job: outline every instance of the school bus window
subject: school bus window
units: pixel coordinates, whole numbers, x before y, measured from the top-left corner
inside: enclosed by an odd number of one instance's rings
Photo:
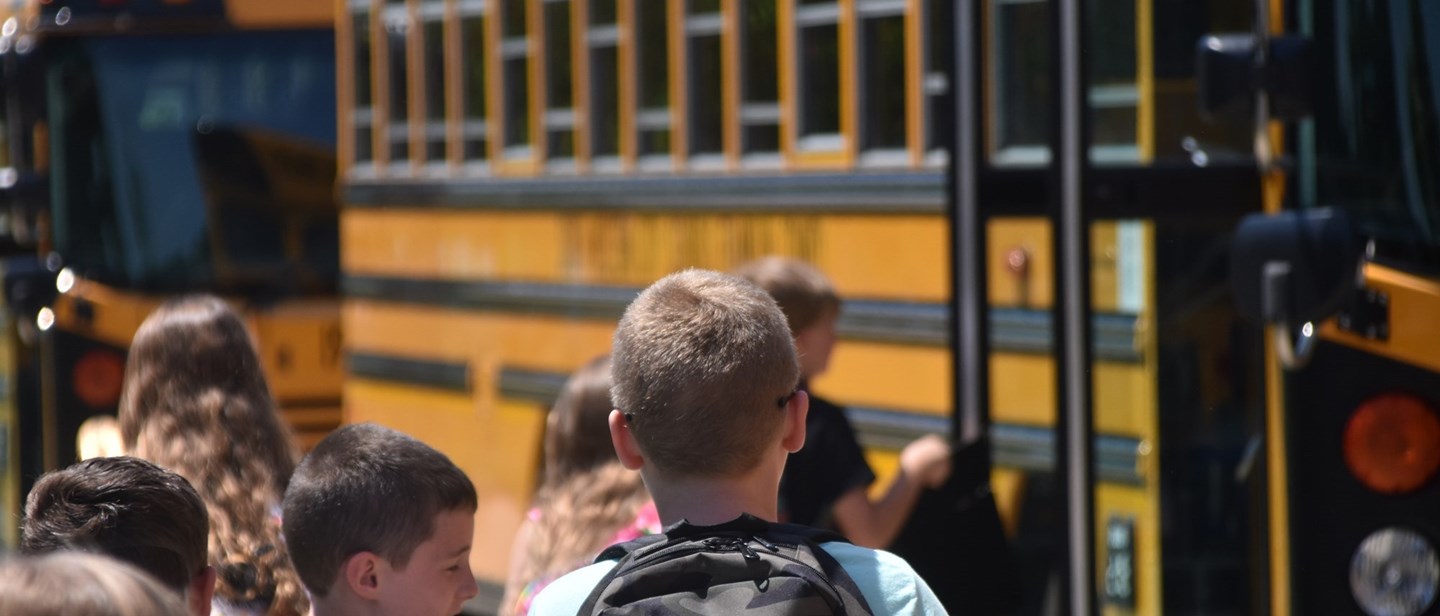
[[[857,5],[861,51],[861,143],[861,148],[866,151],[865,162],[908,162],[907,143],[907,110],[905,18],[906,2],[893,0],[863,0]]]
[[[686,26],[688,70],[689,136],[689,153],[693,158],[692,163],[701,167],[714,163],[723,163],[723,132],[722,49],[721,36],[723,21],[718,0],[691,0],[687,9]]]
[[[780,150],[780,106],[778,100],[778,70],[776,3],[751,0],[740,3],[740,29],[742,105],[740,111],[741,135],[741,148],[748,162],[766,158],[777,160],[773,155]]]
[[[488,157],[489,126],[487,121],[486,72],[486,25],[484,13],[485,0],[468,0],[459,4],[460,28],[462,42],[463,118],[462,124],[463,158],[467,161],[485,161]]]
[[[446,158],[445,92],[444,15],[444,3],[437,0],[428,0],[421,7],[425,75],[424,73],[426,160],[432,163],[443,163]]]
[[[798,87],[795,92],[798,103],[798,126],[799,146],[801,150],[836,150],[845,146],[841,132],[840,85],[839,5],[832,2],[824,3],[813,0],[803,0],[796,11]]]
[[[1091,34],[1088,38],[1090,52],[1086,54],[1090,84],[1089,97],[1092,127],[1091,157],[1098,163],[1133,163],[1140,160],[1137,129],[1139,96],[1137,81],[1137,64],[1135,0],[1098,0],[1089,5]]]
[[[946,0],[926,0],[924,20],[926,31],[926,69],[922,86],[925,97],[925,149],[927,153],[927,164],[943,164],[947,143],[947,137],[953,129],[951,114],[946,111],[946,95],[954,78],[954,58],[953,33],[947,30],[954,22],[954,3]]]
[[[504,124],[504,145],[506,158],[528,157],[531,153],[529,80],[530,44],[527,27],[527,0],[504,0],[500,3],[502,76]]]
[[[641,158],[652,157],[648,162],[667,166],[671,145],[671,128],[669,62],[668,2],[661,0],[636,3],[637,96],[638,108],[636,115],[638,154]]]
[[[591,0],[589,13],[590,21],[587,34],[590,78],[590,116],[591,169],[599,171],[613,171],[619,169],[620,144],[619,140],[620,94],[618,83],[619,49],[620,39],[615,0]]]
[[[596,25],[615,24],[617,19],[617,9],[616,0],[591,0],[590,7],[590,11],[591,25]]]
[[[387,136],[390,147],[390,160],[393,166],[402,167],[408,165],[410,155],[409,146],[409,121],[407,39],[411,32],[411,24],[404,5],[386,7],[384,14],[385,34],[388,70],[388,86],[389,125]]]
[[[570,0],[545,0],[543,11],[545,29],[546,99],[547,110],[544,118],[547,136],[546,148],[548,157],[555,159],[572,159],[575,155],[575,132],[576,118],[574,104],[572,67],[571,30],[572,20]]]
[[[1051,68],[1050,62],[1049,5],[1043,0],[991,0],[988,13],[990,30],[986,79],[996,85],[987,106],[990,117],[985,124],[993,131],[989,138],[992,163],[1001,166],[1045,164],[1049,157],[1048,151]]]
[[[354,132],[354,146],[353,159],[358,166],[373,161],[373,127],[374,117],[372,87],[372,61],[371,12],[366,8],[358,8],[352,18],[354,100],[351,120]]]

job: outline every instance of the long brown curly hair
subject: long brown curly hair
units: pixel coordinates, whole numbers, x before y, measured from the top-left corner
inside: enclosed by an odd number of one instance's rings
[[[305,614],[309,608],[280,536],[277,512],[297,460],[290,434],[281,420],[261,368],[260,359],[242,319],[225,302],[212,296],[198,295],[168,301],[149,316],[136,333],[127,363],[119,416],[122,440],[128,452],[178,472],[196,488],[210,513],[209,560],[217,569],[216,596],[232,604],[269,604],[269,615]]]
[[[513,565],[502,606],[502,615],[515,613],[522,589],[532,581],[553,579],[588,563],[622,527],[632,522],[650,498],[639,473],[625,468],[617,459],[609,435],[608,416],[612,408],[609,392],[611,383],[609,357],[600,357],[581,367],[569,378],[546,420],[544,480],[534,499],[539,516],[531,522],[529,540]]]

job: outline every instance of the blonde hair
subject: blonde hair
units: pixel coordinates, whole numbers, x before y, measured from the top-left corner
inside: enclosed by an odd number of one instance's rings
[[[792,335],[798,335],[828,315],[838,314],[841,304],[839,297],[830,281],[818,269],[799,259],[781,256],[768,256],[745,263],[735,269],[735,274],[761,288],[772,296],[786,317]]]
[[[611,363],[608,355],[593,359],[574,372],[567,380],[548,415],[544,440],[544,485],[556,485],[576,474],[589,471],[617,459],[611,441],[608,426],[608,416],[614,407],[611,402]]]
[[[617,459],[609,436],[608,417],[611,410],[611,361],[607,355],[592,359],[570,376],[546,419],[544,481],[536,496],[536,507],[540,514],[531,527],[529,539],[506,589],[502,613],[514,613],[522,588],[533,581],[554,579],[587,563],[620,529],[634,520],[640,508],[650,499],[638,472],[624,468]]]
[[[752,470],[783,425],[785,403],[797,386],[801,370],[786,319],[769,294],[742,279],[712,271],[688,270],[667,276],[648,287],[627,309],[614,335],[612,395],[617,408],[622,411],[640,448],[656,471],[675,476],[705,477],[730,476]]]
[[[625,468],[617,460],[544,486],[535,498],[540,514],[532,523],[529,540],[505,590],[501,614],[514,614],[523,588],[534,581],[548,582],[586,565],[627,525],[635,521],[640,510],[651,499],[639,473]]]
[[[67,616],[187,616],[188,612],[180,596],[138,569],[107,557],[79,552],[56,552],[40,556],[0,558],[0,613],[9,616],[49,616],[63,614]]]
[[[216,598],[236,604],[269,603],[269,614],[299,614],[308,611],[307,602],[288,557],[275,516],[295,464],[295,454],[264,377],[258,355],[241,318],[219,298],[201,295],[169,301],[150,315],[137,331],[130,350],[119,414],[122,439],[128,452],[178,472],[196,488],[206,505],[210,517],[209,558],[217,570]]]

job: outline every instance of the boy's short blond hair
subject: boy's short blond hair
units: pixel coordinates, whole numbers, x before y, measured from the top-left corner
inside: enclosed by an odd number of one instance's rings
[[[617,408],[625,413],[631,430],[647,460],[665,474],[690,477],[732,476],[753,469],[782,428],[785,404],[798,385],[800,366],[785,317],[769,294],[742,279],[712,271],[688,270],[667,276],[648,287],[627,309],[614,336],[612,397]]]
[[[768,256],[748,262],[736,268],[735,274],[761,288],[772,296],[786,316],[792,335],[797,335],[820,321],[823,317],[838,313],[841,302],[831,282],[815,267],[798,259],[780,256]]]

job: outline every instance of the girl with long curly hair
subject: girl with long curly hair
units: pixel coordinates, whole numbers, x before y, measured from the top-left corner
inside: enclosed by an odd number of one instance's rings
[[[586,564],[607,546],[661,531],[659,517],[638,472],[622,467],[611,444],[607,418],[613,407],[610,401],[610,359],[602,356],[584,365],[569,378],[548,416],[544,444],[544,480],[536,495],[534,506],[516,537],[501,614],[527,614],[530,600],[548,583]]]
[[[127,452],[179,473],[194,486],[207,506],[210,522],[208,557],[218,574],[211,614],[219,616],[267,614],[277,616],[299,615],[308,612],[308,603],[280,536],[279,506],[297,460],[288,429],[283,424],[262,371],[259,356],[241,317],[217,297],[200,295],[180,298],[162,305],[145,320],[134,337],[127,363],[119,414],[121,437]]]

